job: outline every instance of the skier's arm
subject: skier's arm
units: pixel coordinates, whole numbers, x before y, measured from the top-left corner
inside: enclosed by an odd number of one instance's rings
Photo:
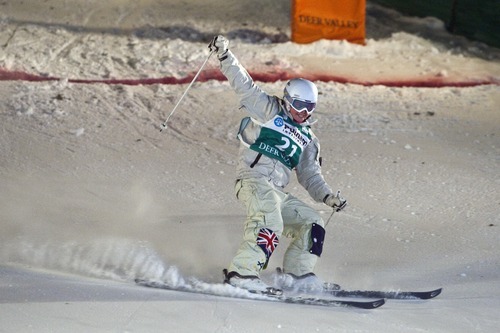
[[[325,180],[321,172],[321,167],[319,159],[320,146],[316,137],[313,137],[313,141],[308,145],[301,155],[301,159],[296,169],[297,178],[299,182],[308,192],[315,201],[324,203],[338,211],[342,210],[346,205],[346,200],[340,196],[339,191],[335,194]]]
[[[270,118],[273,112],[272,106],[275,102],[274,98],[263,91],[260,87],[256,85],[251,77],[232,52],[228,48],[228,41],[222,36],[216,36],[209,47],[215,47],[219,59],[221,72],[225,75],[229,83],[239,97],[241,103],[251,115],[258,120],[264,121]]]
[[[325,197],[333,191],[323,178],[321,171],[321,168],[319,160],[319,144],[316,138],[313,138],[313,140],[304,150],[301,155],[299,163],[296,168],[296,172],[298,181],[308,192],[315,201],[322,202]]]

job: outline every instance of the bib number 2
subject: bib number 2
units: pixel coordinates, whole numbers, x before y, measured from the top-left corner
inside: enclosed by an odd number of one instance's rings
[[[291,153],[286,156],[292,157],[296,152],[298,148],[296,145],[290,143],[290,139],[286,137],[282,136],[281,139],[282,142],[285,142],[281,145],[276,145],[276,149],[277,148],[282,151],[285,152],[285,150],[291,146]]]

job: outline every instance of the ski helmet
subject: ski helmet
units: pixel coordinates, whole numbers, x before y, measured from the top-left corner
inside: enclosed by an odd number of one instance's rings
[[[284,99],[296,110],[300,112],[305,110],[309,113],[313,112],[316,106],[318,95],[318,91],[316,85],[310,81],[302,78],[297,78],[289,81],[286,85],[284,91]]]

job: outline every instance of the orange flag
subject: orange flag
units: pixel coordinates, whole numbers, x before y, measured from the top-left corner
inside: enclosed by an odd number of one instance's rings
[[[292,15],[292,41],[298,43],[310,43],[322,39],[331,39],[346,40],[353,43],[364,44],[365,36],[366,0],[293,0]]]

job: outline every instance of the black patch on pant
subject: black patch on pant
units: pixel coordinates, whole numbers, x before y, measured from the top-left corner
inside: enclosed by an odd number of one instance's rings
[[[311,237],[312,245],[310,250],[308,251],[312,254],[316,255],[320,257],[323,249],[323,245],[326,232],[324,228],[320,225],[315,223],[313,223],[311,229]]]

